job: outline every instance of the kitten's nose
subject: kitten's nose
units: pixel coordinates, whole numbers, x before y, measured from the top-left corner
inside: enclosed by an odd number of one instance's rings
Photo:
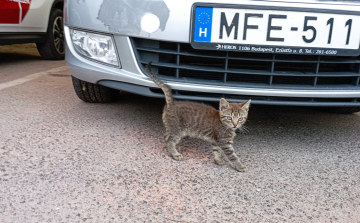
[[[234,128],[235,127],[237,127],[238,123],[239,122],[235,122],[235,124],[233,121]]]

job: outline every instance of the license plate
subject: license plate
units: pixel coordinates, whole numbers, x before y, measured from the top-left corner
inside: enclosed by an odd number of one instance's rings
[[[209,6],[200,5],[202,6],[194,5],[193,12],[191,42],[192,47],[198,49],[236,51],[249,52],[272,53],[304,54],[313,55],[339,55],[356,56],[360,54],[359,48],[360,38],[360,12],[351,12],[331,11],[308,9],[300,9],[297,11],[293,11],[288,8],[284,9],[280,8],[259,8],[252,6],[239,5],[230,7],[214,5]]]

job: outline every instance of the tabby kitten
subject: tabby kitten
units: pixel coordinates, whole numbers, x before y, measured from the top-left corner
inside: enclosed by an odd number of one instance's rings
[[[236,134],[235,130],[243,125],[247,118],[251,100],[244,103],[228,103],[223,97],[220,101],[219,110],[205,104],[186,101],[174,101],[172,96],[171,89],[161,81],[159,77],[152,73],[150,66],[151,66],[151,61],[146,67],[148,76],[162,89],[165,95],[166,105],[163,112],[162,119],[166,130],[165,133],[165,139],[167,144],[167,148],[172,157],[176,160],[182,160],[183,156],[177,151],[176,146],[183,137],[188,136],[202,139],[211,142],[214,155],[215,163],[219,165],[224,165],[225,163],[222,157],[222,151],[224,152],[230,161],[230,165],[237,171],[244,172],[246,168],[240,161],[238,157],[234,152],[233,145],[233,140]]]

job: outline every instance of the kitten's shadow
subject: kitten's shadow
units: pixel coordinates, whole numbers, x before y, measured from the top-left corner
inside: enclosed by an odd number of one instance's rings
[[[360,113],[349,115],[345,115],[329,113],[309,107],[268,106],[252,105],[250,108],[248,120],[245,125],[248,129],[248,133],[237,135],[234,141],[234,147],[237,153],[246,157],[252,153],[256,154],[265,148],[270,149],[285,146],[287,150],[292,149],[297,150],[291,145],[306,145],[314,143],[326,144],[329,140],[335,136],[338,141],[344,141],[358,132],[357,126],[360,126]],[[111,118],[111,122],[115,125],[129,126],[133,131],[137,131],[138,137],[152,138],[156,141],[157,147],[147,148],[149,152],[157,153],[161,154],[165,157],[171,159],[165,147],[164,132],[164,127],[162,121],[162,113],[165,103],[164,98],[153,98],[122,92],[119,101],[104,108],[99,105],[103,112],[108,112],[109,115],[105,115],[106,118]],[[183,138],[178,145],[180,151],[188,162],[199,162],[196,160],[207,162],[213,159],[213,156],[210,143],[204,141],[199,139],[187,138]],[[218,103],[211,103],[203,102],[217,108]],[[115,113],[115,117],[110,115]]]
[[[303,134],[309,131],[316,135],[321,135],[341,130],[352,131],[354,126],[360,122],[360,113],[356,113],[351,115],[346,115],[330,113],[315,108],[309,107],[277,106],[251,105],[249,113],[248,120],[245,124],[247,130],[238,134],[242,137],[252,135],[256,135],[260,137],[265,136],[283,135],[286,136],[288,134],[292,136],[298,134]],[[141,123],[144,123],[143,127],[151,131],[155,128],[163,130],[162,118],[162,113],[165,102],[163,98],[153,98],[122,92],[121,97],[117,104],[121,109],[120,115],[123,117],[132,117]],[[217,108],[219,104],[218,102],[202,102]],[[182,145],[186,145],[185,149],[190,146],[184,142],[189,140],[182,140]],[[196,139],[193,143],[197,143]],[[190,138],[190,141],[195,140]]]

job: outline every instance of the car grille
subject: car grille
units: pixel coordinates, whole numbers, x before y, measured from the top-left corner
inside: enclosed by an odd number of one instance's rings
[[[323,90],[356,90],[360,91],[360,57],[321,56],[315,55],[268,54],[262,53],[254,53],[215,51],[193,49],[190,44],[184,43],[169,42],[152,40],[137,38],[131,38],[139,66],[143,68],[148,62],[153,61],[152,66],[153,71],[159,75],[162,79],[180,82],[191,83],[197,83],[221,86],[250,87],[274,89]],[[359,99],[355,98],[349,99],[337,99],[337,101],[344,101],[353,102],[359,105]],[[304,100],[311,100],[306,98]]]

